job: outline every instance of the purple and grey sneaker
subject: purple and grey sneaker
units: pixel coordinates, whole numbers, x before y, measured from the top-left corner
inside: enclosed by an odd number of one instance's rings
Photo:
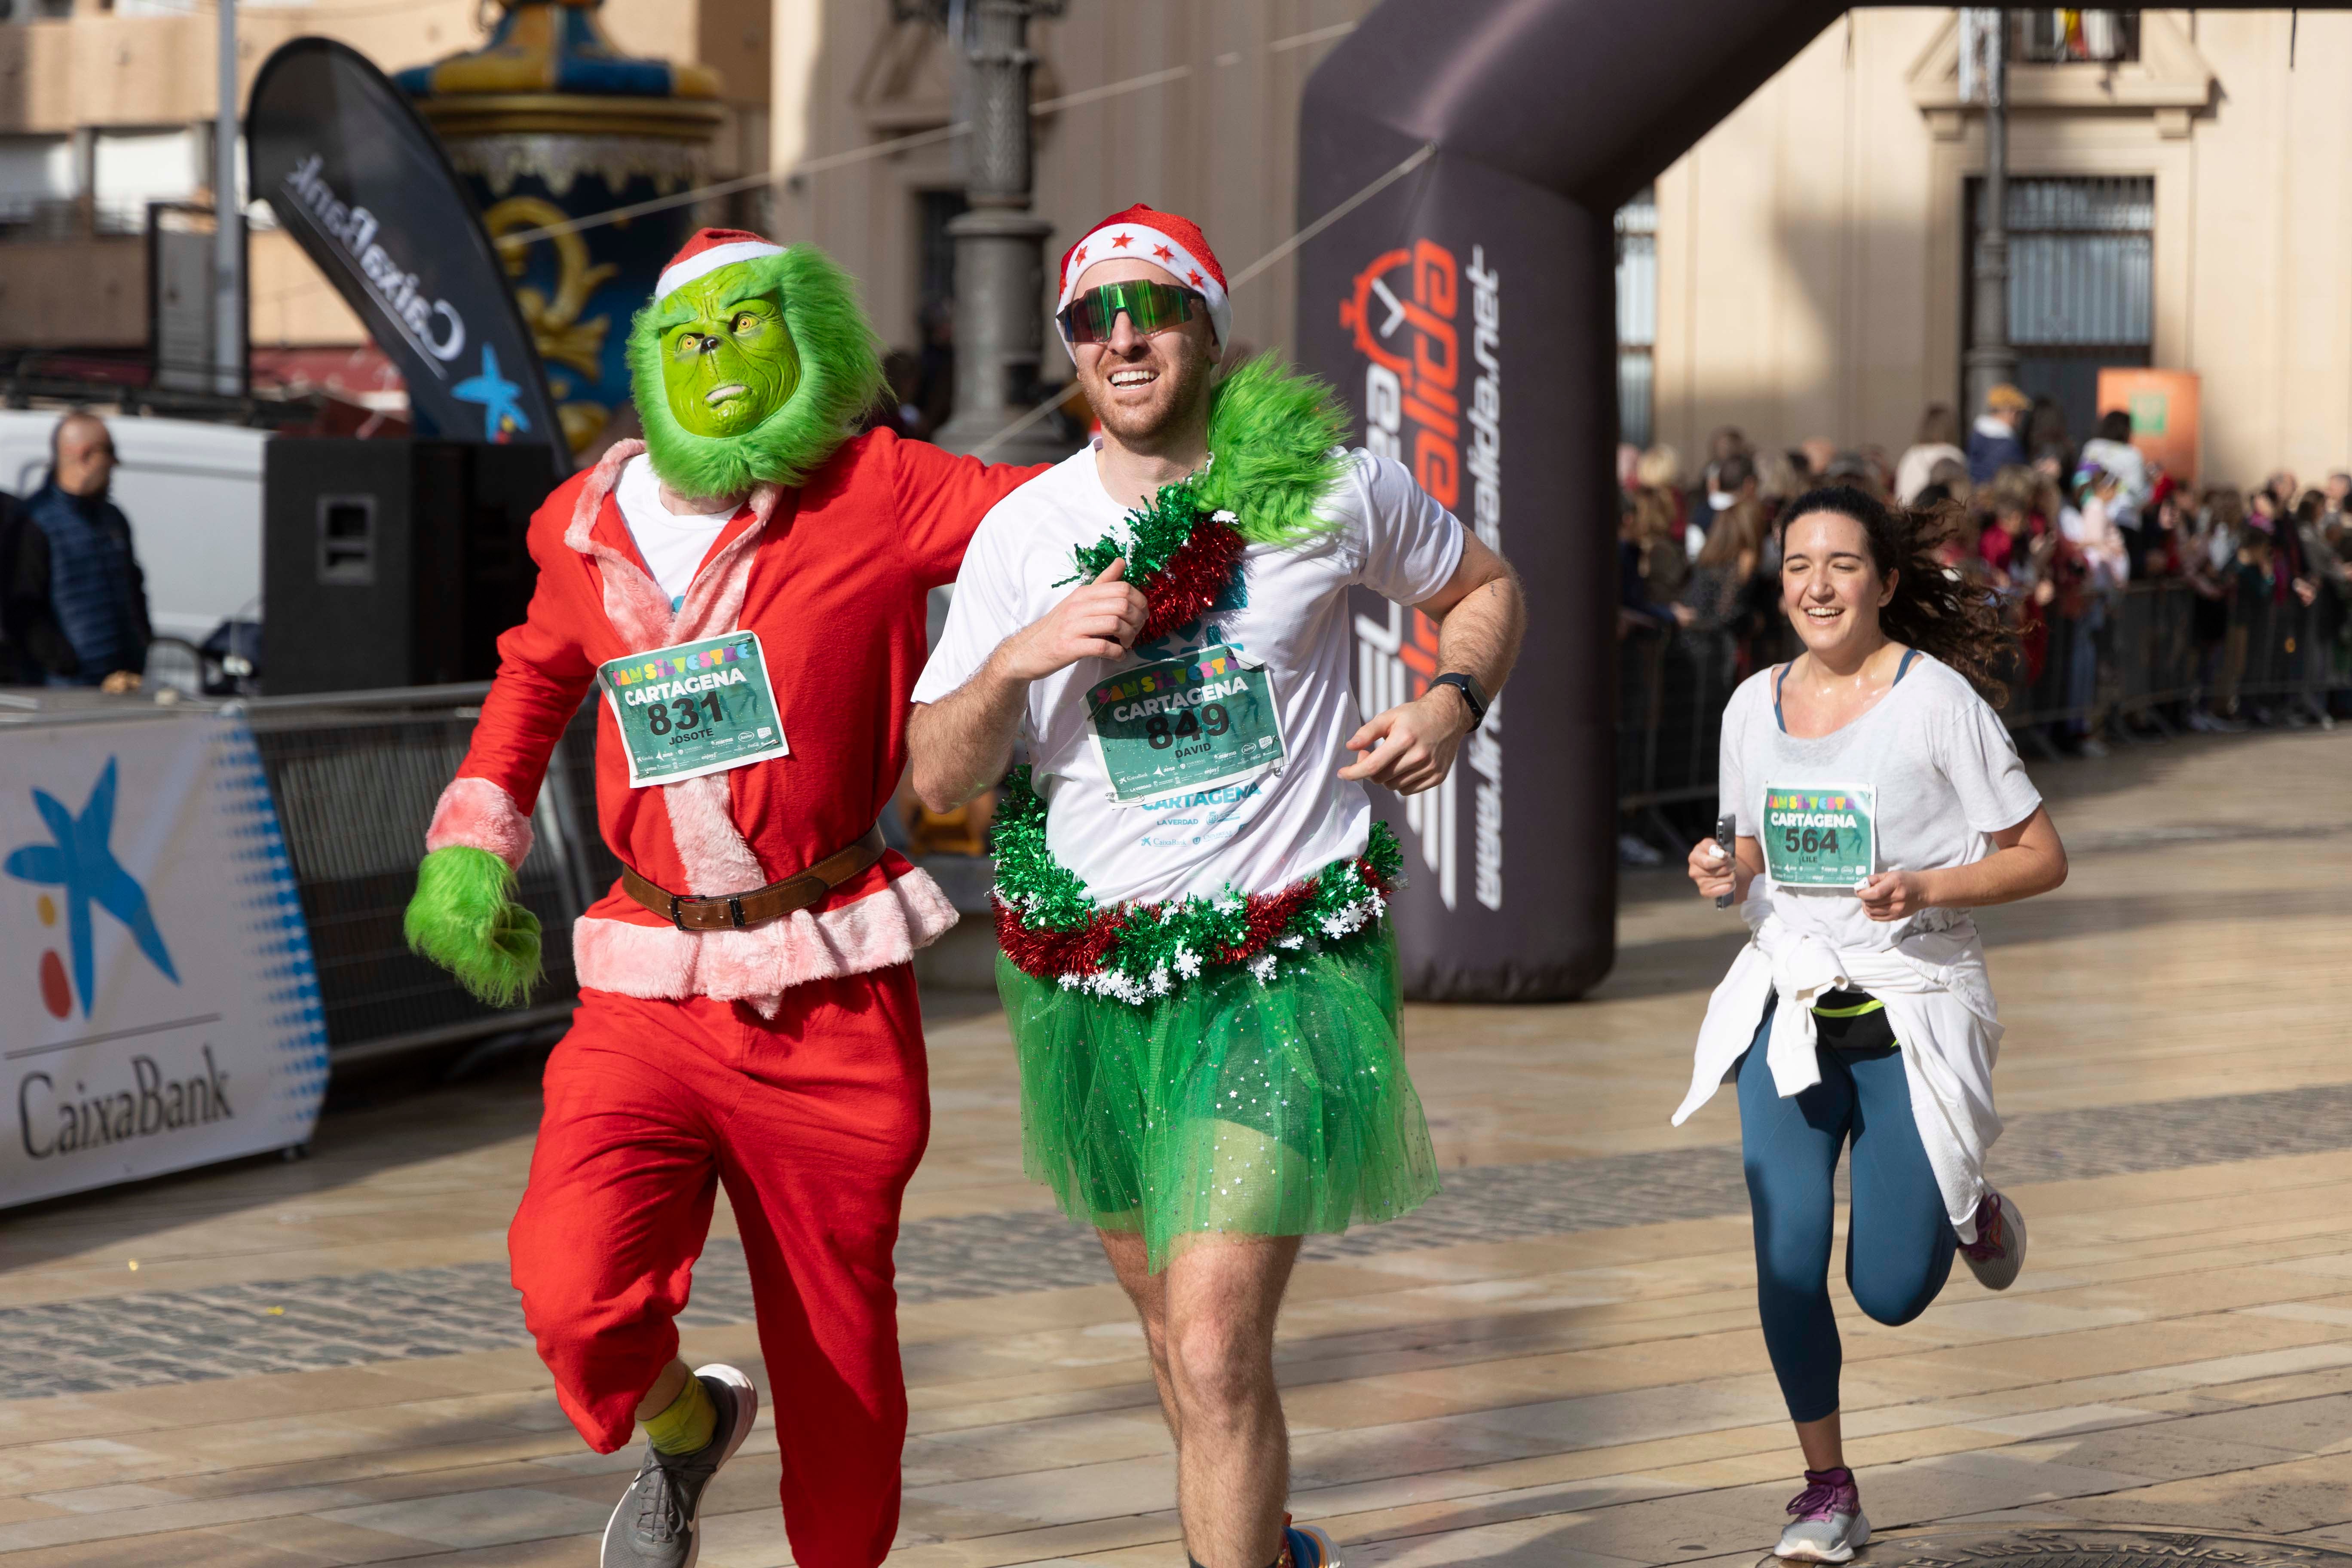
[[[1806,1487],[1786,1508],[1794,1520],[1784,1531],[1774,1554],[1781,1559],[1837,1564],[1848,1563],[1870,1538],[1870,1528],[1860,1506],[1857,1485],[1850,1469],[1841,1467],[1828,1471],[1805,1471]]]
[[[1996,1191],[1988,1190],[1979,1203],[1975,1216],[1977,1240],[1959,1245],[1959,1252],[1984,1288],[1996,1291],[2007,1289],[2019,1275],[2026,1251],[2027,1235],[2021,1213],[2013,1202]]]

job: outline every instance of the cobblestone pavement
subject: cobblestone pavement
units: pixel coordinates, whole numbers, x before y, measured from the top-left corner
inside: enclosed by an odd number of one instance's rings
[[[0,1310],[0,1398],[114,1389],[509,1348],[526,1340],[503,1262],[380,1271]],[[1404,1220],[1308,1241],[1307,1256],[1328,1259],[1481,1242],[1507,1241],[1736,1214],[1746,1205],[1737,1147],[1707,1146],[1450,1172],[1444,1193]],[[2016,1116],[1991,1160],[1993,1177],[2005,1184],[2073,1180],[2352,1148],[2352,1085]],[[1052,1213],[1017,1212],[915,1222],[904,1228],[897,1253],[901,1300],[916,1303],[1097,1284],[1110,1278],[1091,1234]],[[714,1237],[696,1275],[694,1302],[679,1321],[688,1327],[750,1322],[753,1310],[739,1243]]]

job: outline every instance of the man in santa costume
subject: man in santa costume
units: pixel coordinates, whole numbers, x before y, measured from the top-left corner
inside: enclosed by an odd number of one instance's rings
[[[1063,258],[1057,321],[1102,433],[1094,443],[993,507],[971,543],[945,631],[919,683],[908,733],[916,792],[940,809],[1004,778],[996,819],[999,982],[1022,1070],[1024,1163],[1074,1219],[1093,1225],[1140,1318],[1165,1417],[1176,1440],[1180,1523],[1195,1568],[1329,1568],[1332,1542],[1285,1516],[1288,1448],[1271,1363],[1275,1320],[1303,1236],[1402,1215],[1437,1190],[1435,1158],[1398,1040],[1398,964],[1384,899],[1400,868],[1397,842],[1371,816],[1363,780],[1410,795],[1438,784],[1513,665],[1525,616],[1510,569],[1394,461],[1341,446],[1349,417],[1325,386],[1256,360],[1215,379],[1232,322],[1223,271],[1195,225],[1139,205],[1097,225]],[[1439,670],[1424,695],[1360,721],[1349,688],[1349,592],[1361,585],[1439,623]]]
[[[928,1136],[926,1065],[911,956],[957,918],[932,880],[883,847],[876,823],[901,776],[907,699],[924,652],[926,591],[951,580],[978,518],[1036,469],[983,466],[881,431],[851,436],[882,384],[873,337],[847,278],[819,252],[738,231],[703,230],[670,262],[627,344],[645,441],[625,441],[551,494],[529,530],[539,576],[526,621],[500,637],[501,665],[464,762],[435,813],[408,923],[410,941],[490,1001],[517,1001],[538,973],[539,928],[510,895],[551,748],[584,697],[598,701],[598,820],[625,875],[572,930],[581,1005],[545,1070],[543,1120],[509,1242],[514,1282],[563,1409],[596,1450],[611,1453],[646,1426],[647,1456],[606,1528],[604,1568],[682,1568],[696,1559],[703,1490],[752,1427],[758,1394],[734,1367],[686,1368],[675,1328],[721,1185],[738,1220],[753,1288],[761,1352],[780,1408],[781,1494],[793,1560],[804,1568],[875,1568],[895,1535],[907,1405],[896,1337],[892,1258],[902,1194]]]

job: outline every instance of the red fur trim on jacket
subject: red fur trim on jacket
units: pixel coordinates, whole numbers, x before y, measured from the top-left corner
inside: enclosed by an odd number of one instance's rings
[[[573,959],[579,984],[650,1000],[701,995],[719,1000],[742,1000],[770,1011],[783,990],[806,982],[866,973],[908,961],[957,922],[957,912],[935,882],[918,868],[856,902],[817,915],[804,910],[752,930],[696,932],[584,916],[573,927]]]
[[[519,867],[530,851],[534,840],[532,825],[503,788],[488,779],[460,776],[443,791],[425,837],[427,852],[453,846],[467,846],[496,854],[510,867]]]

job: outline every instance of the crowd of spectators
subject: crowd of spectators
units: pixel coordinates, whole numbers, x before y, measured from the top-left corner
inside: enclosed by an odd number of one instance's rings
[[[2102,731],[2126,720],[2103,695],[2120,689],[2113,630],[2129,584],[2173,581],[2194,647],[2195,693],[2171,710],[2170,718],[2198,731],[2320,722],[2327,712],[2314,700],[2283,700],[2275,689],[2239,691],[2249,662],[2267,650],[2246,640],[2257,618],[2305,668],[2342,672],[2352,614],[2352,472],[2338,469],[2312,489],[2284,470],[2252,487],[2184,487],[2132,445],[2129,415],[2108,411],[2088,440],[2074,441],[2057,405],[2000,385],[1966,431],[1948,405],[1928,406],[1911,446],[1890,459],[1885,449],[1811,439],[1782,451],[1760,450],[1734,427],[1717,429],[1695,474],[1672,447],[1621,448],[1620,638],[1648,630],[1717,637],[1732,681],[1788,655],[1788,631],[1778,609],[1777,518],[1788,504],[1814,485],[1849,484],[1937,516],[1945,534],[1942,558],[2004,599],[2021,633],[2020,687],[2036,687],[2042,710],[2063,713],[2040,738],[2072,754],[2102,754]]]

